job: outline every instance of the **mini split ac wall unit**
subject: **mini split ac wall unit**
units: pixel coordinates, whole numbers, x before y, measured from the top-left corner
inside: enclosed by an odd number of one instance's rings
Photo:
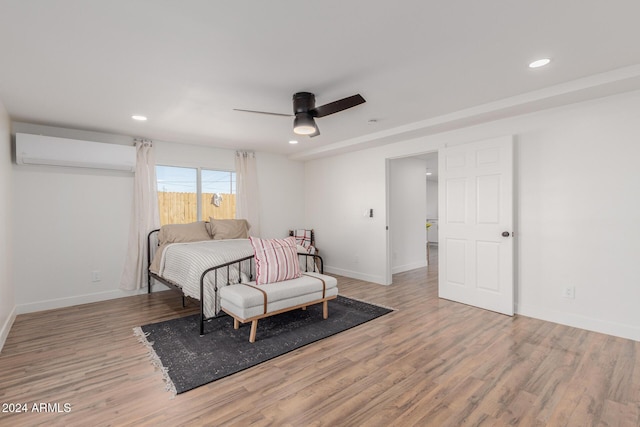
[[[21,165],[43,165],[99,169],[116,170],[134,172],[136,163],[136,152],[135,147],[121,145],[78,140],[30,134],[16,133],[16,164]]]

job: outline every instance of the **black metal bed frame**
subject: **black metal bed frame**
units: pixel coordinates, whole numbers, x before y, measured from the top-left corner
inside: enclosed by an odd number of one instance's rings
[[[199,326],[200,336],[204,336],[204,322],[218,317],[218,313],[211,317],[206,317],[204,313],[204,285],[205,277],[211,272],[223,268],[227,268],[227,283],[222,286],[230,285],[229,279],[230,267],[236,263],[238,266],[239,277],[243,262],[249,262],[249,279],[253,281],[253,273],[256,262],[252,262],[254,254],[246,257],[211,267],[203,271],[200,277],[200,296],[199,300],[200,310],[200,315]],[[158,233],[160,229],[155,229],[148,233],[147,238],[147,257],[148,263],[147,267],[148,279],[148,294],[152,293],[152,280],[156,280],[164,284],[170,288],[179,291],[182,295],[182,304],[185,308],[185,296],[180,285],[164,278],[150,271],[150,267],[152,262],[152,247],[151,240],[153,235]],[[308,257],[313,257],[313,272],[323,273],[323,260],[318,254],[298,253],[299,256],[305,256],[305,272],[309,272],[309,266]],[[214,274],[214,298],[217,299],[218,285],[218,275],[216,271]],[[217,310],[217,301],[215,301],[214,306]],[[157,242],[154,247],[158,248]]]

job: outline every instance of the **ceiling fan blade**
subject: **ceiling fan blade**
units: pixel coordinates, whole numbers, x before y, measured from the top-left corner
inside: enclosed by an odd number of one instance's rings
[[[232,109],[235,111],[245,112],[261,114],[271,115],[288,117],[292,117],[294,115],[290,114],[276,113],[270,112],[258,111],[252,110],[236,109]]]
[[[343,99],[326,104],[322,106],[317,107],[309,111],[314,117],[322,117],[342,111],[356,106],[367,101],[360,95],[358,94]]]

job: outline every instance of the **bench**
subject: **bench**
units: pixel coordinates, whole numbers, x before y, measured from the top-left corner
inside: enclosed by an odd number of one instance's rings
[[[234,319],[234,329],[238,329],[240,323],[246,323],[251,322],[250,342],[255,343],[258,320],[271,316],[300,308],[305,310],[307,306],[323,303],[323,318],[328,319],[328,301],[337,297],[338,293],[337,280],[333,277],[315,272],[303,272],[299,278],[257,286],[254,282],[228,285],[220,289],[220,308]]]

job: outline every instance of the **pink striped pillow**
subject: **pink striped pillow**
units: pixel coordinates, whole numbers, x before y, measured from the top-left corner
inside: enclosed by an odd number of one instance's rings
[[[300,277],[300,270],[297,252],[296,242],[294,237],[290,237],[283,239],[262,239],[250,236],[249,239],[254,250],[256,269],[256,284],[260,285],[292,279]]]

